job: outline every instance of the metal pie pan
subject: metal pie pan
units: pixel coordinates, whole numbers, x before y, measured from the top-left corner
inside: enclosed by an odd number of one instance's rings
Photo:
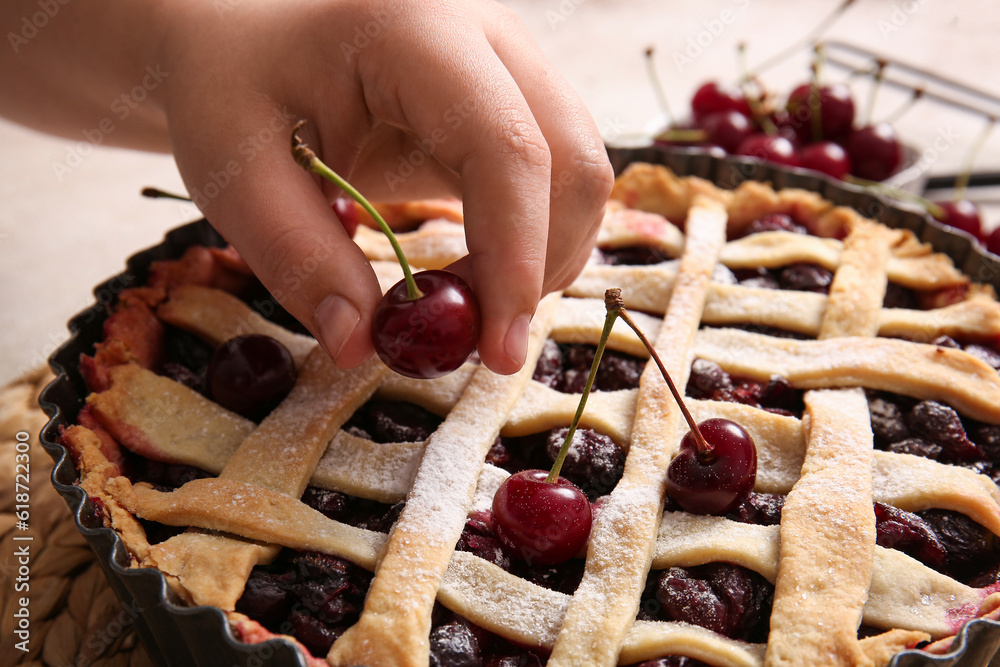
[[[81,354],[93,354],[94,344],[101,339],[109,308],[123,289],[144,284],[152,262],[179,257],[189,245],[224,245],[223,239],[204,218],[170,231],[161,243],[138,253],[128,260],[126,270],[94,288],[95,303],[69,320],[70,338],[51,355],[48,362],[57,376],[40,395],[39,403],[50,419],[41,433],[42,445],[55,461],[51,481],[70,508],[78,529],[89,543],[125,610],[129,610],[154,662],[160,666],[307,667],[302,655],[288,642],[277,638],[258,644],[247,644],[235,638],[225,614],[216,607],[189,606],[176,598],[162,574],[156,569],[130,567],[131,557],[119,536],[111,529],[95,525],[94,510],[85,492],[74,484],[80,477],[66,448],[58,443],[60,430],[74,423],[88,393],[78,367]],[[863,189],[806,170],[785,168],[748,158],[715,155],[698,149],[669,148],[650,146],[607,149],[616,174],[633,162],[647,162],[664,165],[681,175],[698,176],[729,189],[746,180],[768,181],[776,188],[799,188],[814,191],[836,204],[849,206],[890,226],[906,228],[952,258],[956,265],[978,282],[989,283],[1000,292],[1000,260],[979,247],[970,235],[944,228],[924,212],[895,205]],[[977,620],[963,626],[950,653],[935,656],[912,649],[895,655],[890,667],[969,667],[988,664],[1000,645],[1000,622]]]

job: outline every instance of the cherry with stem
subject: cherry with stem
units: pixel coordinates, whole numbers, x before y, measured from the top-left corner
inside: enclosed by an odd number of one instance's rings
[[[752,438],[745,429],[731,420],[716,418],[697,424],[654,347],[625,310],[620,290],[613,289],[606,292],[605,299],[609,314],[613,311],[635,332],[656,364],[690,429],[682,440],[678,453],[669,465],[667,475],[667,493],[686,511],[701,514],[725,514],[742,504],[753,489],[756,476],[757,462],[756,448]]]
[[[521,471],[510,476],[498,488],[492,503],[493,530],[504,549],[511,557],[544,565],[551,565],[565,562],[579,553],[588,543],[592,522],[592,509],[586,494],[570,481],[559,476],[594,384],[598,369],[617,314],[609,307],[600,340],[575,414],[563,442],[551,468],[548,472],[532,469]]]
[[[370,202],[342,177],[322,162],[297,134],[306,121],[299,121],[292,130],[291,150],[296,162],[305,169],[334,183],[368,212],[388,239],[404,273],[404,279],[389,289],[377,305],[372,322],[372,338],[376,353],[389,368],[403,375],[424,379],[438,377],[457,369],[470,357],[478,341],[480,329],[480,313],[478,303],[472,290],[462,278],[450,272],[438,270],[413,273],[396,237],[381,215]]]

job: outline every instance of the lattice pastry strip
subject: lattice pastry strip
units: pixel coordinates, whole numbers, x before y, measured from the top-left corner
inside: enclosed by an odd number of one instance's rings
[[[583,579],[575,593],[548,663],[553,666],[582,664],[615,665],[628,628],[632,625],[651,559],[656,526],[663,507],[664,471],[675,448],[680,414],[655,366],[648,363],[641,379],[631,446],[622,479],[604,505],[594,525]],[[686,383],[692,359],[689,351],[703,311],[705,293],[725,237],[725,217],[718,203],[706,197],[698,197],[686,220],[688,232],[679,271],[671,296],[670,308],[656,343],[666,367],[681,387]]]
[[[419,666],[428,662],[432,607],[441,581],[472,504],[476,485],[487,453],[530,374],[551,324],[551,316],[558,294],[541,302],[533,320],[525,368],[513,376],[497,376],[484,367],[477,372],[446,419],[428,440],[403,512],[397,521],[378,565],[360,620],[335,642],[328,656],[331,665],[386,664]]]
[[[130,364],[111,370],[114,383],[110,390],[92,395],[88,402],[97,418],[119,442],[136,452],[156,459],[191,465],[217,474],[254,425],[250,421],[227,411],[183,385]],[[1000,493],[994,484],[973,471],[906,454],[876,452],[873,473],[875,499],[911,512],[935,507],[959,511],[1000,535]],[[402,500],[409,490],[423,450],[423,442],[375,443],[339,430],[318,464],[309,484],[387,503]],[[692,400],[689,407],[698,421],[719,415],[745,425],[758,445],[759,469],[755,489],[759,492],[788,494],[798,477],[805,453],[805,438],[801,422],[796,418],[767,413],[743,404]],[[533,432],[568,423],[580,396],[560,393],[532,380],[509,415],[505,429],[516,424],[515,434]],[[621,423],[614,415],[635,413],[636,389],[594,393],[589,404],[593,428],[627,443],[632,425]],[[508,474],[487,464],[480,481],[476,492],[483,492],[482,508],[487,510],[498,481]],[[402,398],[412,394],[400,394],[401,387],[411,383],[389,375],[375,395],[396,383],[391,395]],[[446,378],[423,382],[441,387],[444,401],[451,392]],[[186,415],[201,425],[195,432],[178,427]]]
[[[810,292],[786,291],[729,284],[717,281],[710,284],[702,323],[714,326],[753,324],[768,326],[816,337],[829,299],[826,295]],[[879,336],[900,337],[921,342],[929,342],[942,335],[975,339],[992,337],[1000,328],[1000,304],[987,292],[971,291],[969,299],[928,311],[884,307],[879,314]],[[670,262],[644,270],[633,266],[592,266],[565,292],[567,296],[596,299],[603,298],[604,285],[621,285],[626,302],[631,308],[662,314],[665,310],[675,272]],[[658,322],[650,322],[651,331],[644,328],[652,337],[658,328]],[[631,353],[644,357],[645,351],[633,345]],[[600,328],[588,323],[588,331],[596,331],[599,337]]]
[[[250,483],[297,498],[302,494],[320,458],[337,429],[372,393],[378,380],[387,370],[377,361],[370,361],[359,371],[349,373],[336,367],[323,350],[316,345],[304,364],[298,382],[289,395],[238,447],[219,474],[220,478]],[[199,604],[210,604],[228,610],[234,609],[252,567],[277,555],[273,547],[233,541],[226,537],[196,533],[186,533],[150,548],[150,561],[160,569],[176,577],[183,591]],[[216,559],[212,554],[222,550],[229,552],[229,559]]]

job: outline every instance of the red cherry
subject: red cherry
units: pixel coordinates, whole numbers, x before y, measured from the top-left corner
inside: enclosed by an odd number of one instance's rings
[[[982,228],[982,221],[978,205],[966,199],[956,201],[935,202],[943,211],[944,215],[938,219],[945,224],[951,227],[962,230],[970,234],[975,238],[981,241],[986,240]]]
[[[551,565],[564,562],[580,553],[588,543],[592,523],[592,509],[586,495],[576,486],[561,476],[553,483],[546,481],[548,473],[540,470],[524,470],[508,477],[499,487],[493,499],[492,509],[494,533],[509,556],[532,564]]]
[[[707,82],[698,89],[692,99],[691,105],[693,118],[698,122],[712,114],[731,110],[736,111],[746,116],[751,116],[751,110],[743,92],[738,86],[727,84],[721,84],[717,82]]]
[[[785,137],[762,134],[755,134],[746,138],[738,147],[736,153],[742,155],[753,157],[788,166],[799,166],[799,160],[793,144]]]
[[[707,134],[707,143],[719,146],[728,153],[734,153],[742,142],[754,132],[754,127],[746,116],[734,110],[730,110],[709,115],[700,124]]]
[[[793,143],[798,148],[800,141],[793,120],[789,114],[784,110],[778,110],[771,114],[770,119],[774,123],[778,136],[784,137]]]
[[[288,349],[275,339],[259,334],[248,334],[232,338],[217,349],[209,363],[206,377],[209,394],[214,401],[229,410],[256,421],[264,417],[284,399],[294,386],[297,375],[293,358]]]
[[[338,197],[334,202],[332,206],[334,212],[347,232],[349,236],[353,237],[359,224],[359,218],[356,206],[352,199],[345,197]]]
[[[442,376],[460,367],[475,350],[480,331],[480,313],[478,303],[471,289],[465,281],[455,274],[446,271],[432,270],[413,274],[417,286],[424,295],[416,300],[409,300],[406,283],[402,280],[393,286],[383,297],[377,306],[373,317],[372,333],[375,350],[386,365],[396,372],[410,377],[426,379]]]
[[[806,143],[827,139],[836,139],[847,135],[853,124],[855,113],[854,102],[848,87],[841,83],[819,87],[816,105],[813,104],[812,84],[806,83],[795,88],[789,96],[786,106],[791,124],[802,142]],[[816,136],[813,125],[813,115],[817,110],[820,115],[819,136]]]
[[[1000,227],[993,230],[991,234],[987,238],[985,244],[987,250],[996,255],[1000,256]]]
[[[683,437],[678,453],[668,466],[667,481],[667,491],[670,497],[686,511],[699,514],[725,514],[744,502],[754,488],[757,466],[756,447],[751,437],[743,427],[727,419],[715,418],[701,422],[697,427],[712,449],[706,453],[699,452],[696,440],[690,431]]]
[[[867,180],[882,181],[895,173],[902,161],[903,155],[902,147],[892,126],[884,121],[855,130],[850,134],[846,143],[846,148],[851,162],[854,175]]]
[[[837,179],[842,179],[850,173],[851,167],[849,156],[843,147],[831,141],[821,141],[809,145],[801,149],[799,153],[800,165],[805,168],[819,171]]]

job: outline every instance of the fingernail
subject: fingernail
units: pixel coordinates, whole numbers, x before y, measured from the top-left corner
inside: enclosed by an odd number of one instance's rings
[[[529,328],[531,318],[530,314],[525,313],[514,319],[510,326],[506,335],[504,343],[505,351],[508,355],[519,367],[523,365],[526,357]]]
[[[330,294],[322,300],[315,312],[315,318],[321,343],[329,354],[335,361],[357,326],[361,318],[359,311],[353,304],[342,296],[335,294]]]

